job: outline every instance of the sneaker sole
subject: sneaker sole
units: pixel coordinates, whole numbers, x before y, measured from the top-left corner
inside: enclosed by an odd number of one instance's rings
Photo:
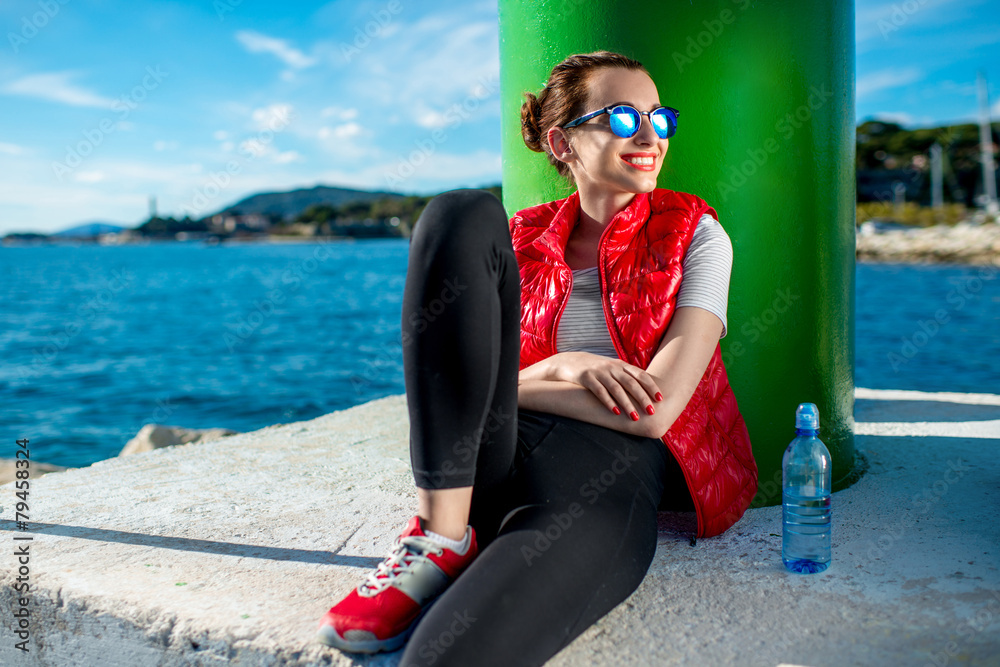
[[[425,606],[406,630],[396,636],[381,640],[376,638],[368,639],[346,639],[340,636],[333,626],[325,625],[320,628],[315,639],[320,643],[346,652],[372,654],[380,652],[392,652],[401,648],[409,638],[416,626],[437,600],[440,596]]]

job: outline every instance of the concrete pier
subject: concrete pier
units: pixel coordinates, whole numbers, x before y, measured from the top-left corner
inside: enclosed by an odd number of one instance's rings
[[[370,656],[350,655],[312,643],[317,620],[381,560],[417,505],[410,468],[405,397],[399,394],[305,422],[279,425],[211,442],[173,447],[108,461],[31,480],[28,531],[14,526],[14,485],[0,486],[0,615],[0,665],[135,667],[143,665],[397,665],[400,652]],[[553,666],[720,665],[831,667],[835,665],[998,665],[1000,656],[1000,395],[936,393],[856,390],[856,450],[868,459],[868,471],[856,484],[834,494],[833,562],[825,573],[805,576],[785,572],[780,559],[780,507],[753,508],[725,535],[690,543],[693,515],[662,513],[658,549],[649,574],[635,593],[548,663]],[[28,653],[16,649],[18,547],[29,545]]]

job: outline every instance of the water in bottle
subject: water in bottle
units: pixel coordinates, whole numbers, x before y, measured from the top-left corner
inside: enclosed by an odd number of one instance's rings
[[[817,573],[828,568],[831,556],[831,457],[825,444],[818,438],[819,422],[818,408],[812,403],[802,403],[796,411],[796,436],[783,454],[783,532],[782,559],[787,569],[797,573]]]

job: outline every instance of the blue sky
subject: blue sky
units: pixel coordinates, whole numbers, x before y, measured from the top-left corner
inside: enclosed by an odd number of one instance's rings
[[[445,0],[418,3],[402,0],[273,3],[250,0],[206,0],[153,3],[106,0],[16,0],[0,2],[0,234],[12,231],[54,231],[94,219],[133,226],[147,217],[150,195],[156,195],[160,214],[204,216],[255,192],[285,190],[321,184],[427,193],[499,182],[501,173],[496,3],[491,1]],[[990,79],[992,114],[1000,118],[1000,9],[996,0],[857,0],[857,120],[880,116],[912,127],[975,120],[975,75],[982,68]]]

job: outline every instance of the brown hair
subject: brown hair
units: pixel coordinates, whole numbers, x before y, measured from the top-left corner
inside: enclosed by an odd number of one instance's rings
[[[599,51],[594,53],[571,55],[553,68],[543,89],[537,96],[530,92],[524,92],[525,101],[521,109],[521,126],[523,139],[528,148],[536,152],[544,152],[551,163],[561,175],[572,181],[572,175],[567,164],[555,158],[550,151],[547,139],[548,129],[558,127],[587,112],[588,88],[590,75],[601,68],[618,68],[648,72],[640,62],[626,56],[608,51]]]

